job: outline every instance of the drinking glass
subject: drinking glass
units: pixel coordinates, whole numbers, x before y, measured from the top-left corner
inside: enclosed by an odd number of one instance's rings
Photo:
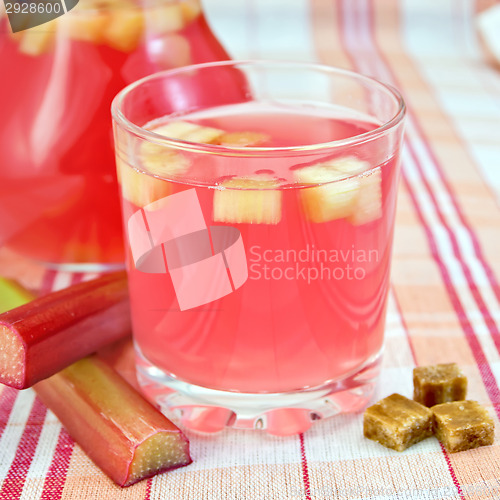
[[[383,342],[405,105],[399,93],[390,86],[352,72],[314,64],[249,61],[197,65],[151,75],[120,91],[112,104],[118,173],[121,190],[133,327],[139,382],[145,394],[166,411],[177,412],[186,426],[206,433],[227,427],[258,428],[282,435],[305,431],[314,420],[361,408],[370,398],[380,367]]]

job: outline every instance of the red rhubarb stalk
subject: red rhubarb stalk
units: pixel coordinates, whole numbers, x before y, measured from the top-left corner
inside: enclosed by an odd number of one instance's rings
[[[24,389],[50,376],[74,362],[115,341],[130,335],[131,330],[129,304],[126,273],[120,272],[107,275],[94,280],[78,284],[57,292],[46,295],[0,315],[0,382],[18,389]]]
[[[188,441],[179,429],[135,390],[112,368],[94,355],[78,361],[55,375],[36,384],[34,388],[40,398],[55,414],[72,437],[101,469],[120,486],[128,486],[140,480],[164,471],[186,465],[191,463]]]

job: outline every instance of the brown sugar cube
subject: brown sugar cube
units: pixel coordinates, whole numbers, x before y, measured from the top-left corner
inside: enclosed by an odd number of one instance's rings
[[[477,402],[469,401],[458,401],[445,403],[434,406],[432,409],[434,416],[434,429],[436,436],[444,446],[448,452],[453,453],[492,444],[494,440],[494,423],[487,410]]]
[[[398,394],[393,394],[366,409],[364,415],[364,436],[397,451],[402,451],[433,434],[433,415],[430,409],[416,402]]]
[[[467,379],[456,363],[448,363],[414,368],[413,372],[414,394],[414,400],[428,407],[443,403],[466,399],[467,385]]]

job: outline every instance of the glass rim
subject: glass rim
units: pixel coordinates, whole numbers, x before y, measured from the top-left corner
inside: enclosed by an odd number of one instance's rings
[[[403,119],[406,113],[406,105],[400,92],[391,85],[357,72],[324,64],[303,62],[272,60],[230,60],[198,64],[157,72],[142,78],[124,87],[113,99],[111,107],[111,113],[114,121],[122,128],[140,138],[156,144],[194,152],[216,153],[225,156],[268,156],[304,153],[316,153],[323,150],[365,143],[381,136],[397,126]],[[256,146],[227,146],[187,141],[179,139],[170,138],[146,129],[134,123],[125,116],[122,109],[124,100],[134,91],[145,84],[175,74],[208,68],[237,65],[268,66],[274,69],[278,67],[287,67],[326,73],[348,77],[384,91],[395,99],[397,106],[396,113],[388,120],[369,131],[342,139],[305,145],[295,146],[260,147]]]

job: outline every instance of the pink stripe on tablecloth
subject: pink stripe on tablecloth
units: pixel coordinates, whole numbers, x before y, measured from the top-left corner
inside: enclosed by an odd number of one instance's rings
[[[477,365],[489,397],[500,419],[500,390],[485,354],[454,285],[445,260],[440,256],[438,244],[431,227],[426,221],[410,181],[403,168],[403,178],[418,218],[426,234],[431,250],[431,254],[436,262],[441,273],[446,289]],[[427,179],[413,144],[413,138],[411,134],[407,134],[407,141],[408,151],[413,160],[419,174],[432,202],[432,207],[439,218],[452,242],[455,241],[457,252],[456,257],[464,273],[469,288],[479,307],[480,312],[485,316],[486,324],[494,341],[496,336],[495,328],[491,328],[495,323],[489,310],[481,299],[483,307],[477,302],[473,289],[477,287],[473,279],[456,242],[453,232],[446,219],[443,217],[433,189]],[[444,179],[444,174],[438,160],[432,150],[416,116],[408,105],[408,113],[411,117],[417,133],[429,157],[432,161],[434,169]],[[379,50],[378,56],[386,67],[386,71],[391,74],[392,79],[397,85],[397,79],[391,67],[385,60],[384,54]],[[443,184],[454,206],[459,206],[448,184]],[[378,48],[377,41],[373,36],[375,47]],[[477,246],[479,244],[476,237]]]
[[[79,283],[82,282],[85,276],[85,274],[83,273],[77,272],[79,273],[74,273],[71,278],[71,285],[74,285]]]
[[[21,496],[26,478],[37,447],[47,409],[36,397],[19,443],[12,463],[0,489],[0,500],[13,500]],[[19,391],[9,387],[4,387],[0,396],[0,414],[3,418],[0,421],[0,438],[3,433],[8,422]],[[47,270],[43,277],[40,292],[43,295],[51,292],[57,275],[57,271],[51,270]]]
[[[447,291],[472,352],[474,356],[490,399],[500,418],[500,407],[496,407],[500,402],[500,391],[488,361],[456,290],[445,260],[440,256],[438,244],[431,227],[426,221],[410,181],[403,168],[403,178],[420,222],[425,232],[431,248],[431,254],[438,265]],[[432,207],[446,231],[453,245],[455,256],[463,271],[469,288],[479,308],[497,348],[500,348],[498,329],[488,308],[482,299],[478,297],[476,284],[464,259],[452,230],[441,211],[435,194],[431,185],[426,177],[413,143],[414,137],[408,132],[407,137],[408,151],[413,160],[425,188],[432,202]],[[434,169],[444,180],[444,174],[441,167],[428,142],[416,117],[411,108],[407,103],[409,114],[415,127],[415,131],[418,135],[429,157],[432,161]],[[370,24],[373,42],[373,46],[377,51],[374,60],[385,66],[385,71],[391,75],[392,81],[398,85],[397,79],[392,69],[385,59],[383,52],[379,49],[376,38],[373,34],[373,14]],[[448,184],[443,184],[454,206],[459,206]],[[475,238],[476,244],[479,245],[477,238]]]
[[[432,162],[433,168],[442,184],[457,218],[469,239],[476,258],[482,268],[494,295],[500,304],[500,285],[491,267],[485,257],[475,231],[468,222],[439,161],[434,151],[430,146],[420,122],[416,118],[414,113],[409,114],[412,118],[412,124],[417,134],[422,140],[422,145],[427,155]],[[416,162],[423,182],[434,205],[436,215],[448,234],[453,252],[459,262],[472,294],[490,332],[493,341],[500,354],[500,332],[478,288],[470,270],[469,265],[465,262],[464,255],[454,231],[446,220],[445,215],[427,178],[420,167],[420,162]],[[379,50],[380,58],[395,82],[396,78],[382,50]],[[372,34],[373,32],[373,17],[372,19]]]
[[[2,391],[0,395],[0,416],[2,417],[0,420],[0,439],[4,431],[8,422],[14,405],[18,394],[18,390],[5,386]]]
[[[21,496],[28,472],[36,450],[46,414],[47,410],[38,398],[36,397],[31,410],[24,430],[18,445],[16,453],[5,479],[0,490],[0,500],[16,500]]]
[[[453,230],[447,221],[440,206],[435,193],[428,180],[422,170],[415,151],[410,141],[408,142],[408,149],[417,166],[423,183],[435,209],[436,216],[441,223],[449,238],[454,255],[459,263],[462,270],[468,286],[489,331],[498,352],[500,353],[500,332],[479,290],[470,270],[469,266],[465,261],[457,239]],[[459,219],[462,223],[463,214],[459,208],[453,193],[447,181],[444,179],[442,170],[420,127],[419,122],[414,120],[414,125],[418,132],[426,152],[432,160],[433,164],[440,177],[446,189],[447,193]],[[487,277],[492,290],[498,299],[498,285],[489,265],[485,262],[480,249],[475,251],[477,260],[481,265]],[[478,239],[470,228],[461,223],[466,228],[470,235],[474,248],[479,247]]]
[[[148,478],[150,479],[147,479],[146,489],[144,497],[144,500],[150,500],[151,496],[152,484],[153,478]]]
[[[472,353],[474,357],[485,386],[485,388],[498,416],[500,417],[500,407],[496,407],[500,402],[500,392],[493,373],[470,321],[451,280],[449,272],[443,259],[441,258],[437,249],[437,243],[430,227],[426,222],[415,194],[412,189],[411,185],[406,176],[403,176],[403,181],[407,189],[418,219],[424,230],[430,246],[431,253],[439,268],[447,292]]]
[[[407,144],[426,190],[432,201],[437,217],[443,226],[449,238],[453,252],[458,261],[466,279],[468,286],[489,331],[498,352],[500,353],[500,332],[490,311],[486,304],[467,264],[455,234],[449,223],[448,223],[437,199],[436,194],[425,174],[414,148],[412,140],[408,140]],[[496,298],[500,301],[500,287],[490,266],[484,257],[479,240],[471,226],[467,222],[463,212],[445,175],[442,167],[428,141],[421,125],[407,103],[408,113],[416,132],[421,140],[421,143],[433,166],[433,170],[437,173],[451,204],[460,223],[470,239],[475,256],[483,269],[485,275]],[[397,79],[382,50],[378,49],[378,56],[386,72],[391,75],[391,79],[397,83]],[[374,31],[374,18],[372,14],[372,5],[370,1],[370,32],[376,48],[378,47]],[[410,133],[406,134],[411,138]]]
[[[413,347],[410,334],[405,321],[399,302],[395,293],[392,293],[394,301],[399,320],[404,329],[405,333],[411,352],[414,365],[418,365],[417,360],[416,354]],[[456,488],[461,500],[465,500],[460,484],[458,480],[454,469],[449,458],[448,454],[444,448],[442,444],[440,444],[442,453],[445,459],[448,469],[451,478]]]
[[[70,462],[74,447],[74,442],[64,428],[62,428],[59,435],[57,444],[54,452],[52,461],[49,467],[45,480],[40,500],[59,500],[62,496],[65,483]]]
[[[311,500],[310,481],[309,476],[308,463],[306,453],[304,434],[302,432],[299,436],[301,459],[302,476],[304,487],[304,492],[306,500]]]
[[[478,339],[451,279],[445,260],[440,256],[436,239],[431,226],[427,224],[410,181],[403,167],[403,178],[418,218],[424,230],[430,245],[432,255],[437,264],[442,276],[445,287],[476,362],[489,397],[500,418],[500,409],[496,407],[500,402],[500,392],[493,373]],[[359,58],[364,57],[372,64],[376,64],[374,75],[380,77],[380,67],[384,65],[385,72],[391,75],[392,80],[397,83],[393,70],[384,60],[384,56],[378,48],[377,40],[373,33],[373,20],[369,25],[372,30],[372,44],[355,55]],[[406,143],[410,154],[432,202],[432,207],[438,214],[439,208],[431,186],[427,181],[419,159],[413,145],[413,136],[407,132]],[[356,3],[345,0],[339,4],[339,8],[357,7]],[[424,135],[419,138],[429,151],[431,149]],[[412,118],[412,122],[418,122],[410,107],[408,107],[408,115]],[[457,258],[463,268],[467,267],[460,253]],[[445,219],[441,219],[450,235],[451,230]],[[363,10],[354,8],[354,16]],[[359,67],[359,63],[353,55],[353,63]],[[434,156],[435,168],[439,168]],[[468,282],[470,288],[476,284]],[[491,320],[491,314],[486,310],[487,314]],[[347,53],[352,52],[346,46]],[[452,197],[452,193],[448,194]]]
[[[59,434],[58,441],[54,452],[52,461],[49,467],[44,484],[42,493],[41,500],[56,500],[61,498],[63,493],[64,487],[71,458],[74,448],[75,443],[63,427]],[[83,281],[85,274],[81,273],[74,273],[71,277],[71,285],[77,284]],[[53,287],[57,273],[56,273],[52,282]]]
[[[463,494],[463,492],[459,481],[458,480],[450,460],[448,453],[444,447],[442,443],[440,443],[440,445],[441,449],[446,461],[452,480],[454,484],[457,489],[457,491],[460,496],[461,500],[466,500]]]
[[[494,377],[483,351],[455,290],[444,261],[439,254],[435,238],[431,228],[427,223],[423,215],[408,177],[403,168],[403,178],[420,222],[430,243],[432,256],[438,264],[447,290],[456,313],[474,356],[490,399],[494,405],[499,401],[500,393]],[[369,30],[365,34],[370,34],[371,42],[366,48],[366,54],[376,56],[370,59],[371,63],[375,65],[373,74],[380,78],[381,74],[380,67],[385,65],[385,71],[391,75],[393,81],[396,81],[395,75],[379,47],[375,32],[372,2],[368,2],[369,7],[368,12],[355,2],[345,0],[345,9],[354,6],[354,16],[364,15],[368,16],[364,24],[355,21],[354,26],[368,26]],[[475,288],[476,286],[462,257],[450,228],[442,214],[431,186],[427,180],[414,148],[412,135],[407,133],[407,145],[422,180],[440,220],[451,238],[455,255],[459,261],[465,273],[469,288]],[[446,451],[442,448],[451,478],[461,499],[465,500],[462,490]],[[431,149],[421,129],[415,128],[429,154]],[[489,317],[489,312],[481,297],[479,303],[481,312]],[[448,185],[444,184],[455,206],[456,202]],[[431,158],[436,168],[440,170],[436,157],[432,154]],[[416,119],[408,106],[408,114],[418,123]],[[477,303],[479,296],[471,290]],[[339,7],[344,9],[344,2],[340,2]],[[353,63],[357,66],[358,62],[353,56]],[[490,328],[491,335],[495,335],[495,330]],[[358,56],[363,57],[365,53],[361,52]],[[415,360],[415,352],[411,351]],[[442,171],[439,174],[444,177]],[[345,50],[349,53],[347,46]],[[342,20],[344,16],[339,16]]]
[[[439,162],[434,152],[426,140],[422,140],[422,144],[433,165],[434,169],[443,185],[457,217],[469,238],[476,257],[482,267],[494,294],[500,303],[500,286],[491,267],[486,260],[475,232],[468,222],[458,202]],[[455,256],[460,259],[461,248],[453,231],[444,219],[444,215],[436,198],[435,193],[429,184],[428,179],[422,174],[422,179],[434,203],[436,210],[436,214],[447,231],[452,247]],[[482,298],[470,271],[465,262],[461,259],[463,270],[481,312],[489,316],[489,311]],[[413,112],[407,114],[420,138],[424,139],[425,135],[420,122],[415,117]],[[391,75],[391,80],[396,81],[394,73],[387,62],[383,51],[379,50],[379,58],[383,63],[385,72]],[[379,78],[383,76],[377,67],[377,59],[367,59],[364,63],[368,64],[373,74]],[[495,324],[492,334],[493,339],[500,353],[500,334]],[[369,25],[373,33],[373,16]],[[355,12],[365,11],[361,5]],[[490,315],[486,323],[492,324],[492,319]],[[368,46],[361,50],[369,51]],[[372,3],[368,3],[369,7],[372,8]],[[363,34],[370,34],[368,30]]]
[[[51,269],[47,269],[43,277],[42,282],[40,289],[40,295],[44,295],[51,292],[53,289],[54,283],[57,273],[57,271]]]

